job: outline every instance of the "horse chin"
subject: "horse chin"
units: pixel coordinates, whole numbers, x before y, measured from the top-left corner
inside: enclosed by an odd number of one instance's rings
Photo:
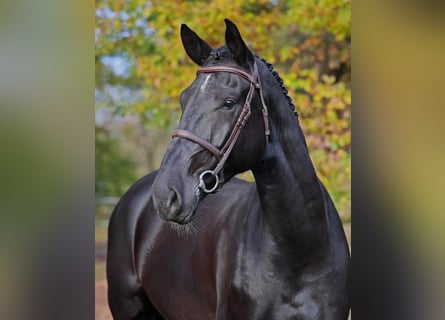
[[[169,221],[182,225],[185,225],[191,223],[193,220],[196,210],[198,206],[198,203],[196,203],[184,211],[173,220]]]
[[[174,223],[180,225],[186,225],[192,223],[194,218],[195,214],[200,202],[204,196],[203,192],[198,188],[196,188],[194,194],[194,196],[191,202],[187,205],[181,208],[181,212],[176,216],[174,218],[168,219],[169,222]]]

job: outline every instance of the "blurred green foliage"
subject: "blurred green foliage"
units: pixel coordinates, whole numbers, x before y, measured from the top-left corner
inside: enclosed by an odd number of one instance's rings
[[[253,51],[273,64],[282,77],[300,115],[300,120],[307,139],[311,155],[321,179],[327,187],[345,219],[350,215],[350,145],[351,87],[350,83],[351,51],[350,0],[321,0],[316,2],[307,0],[268,1],[236,0],[229,2],[220,0],[212,1],[187,1],[97,0],[96,5],[96,88],[103,91],[108,85],[128,87],[138,91],[138,97],[125,104],[124,113],[137,114],[147,126],[170,126],[179,116],[179,96],[182,89],[189,85],[195,76],[196,67],[185,54],[179,36],[180,25],[185,22],[214,48],[223,45],[225,27],[222,19],[228,18],[237,24],[243,37]],[[105,62],[104,57],[124,57],[128,69],[126,75],[116,75]],[[113,108],[121,108],[122,103],[108,103]]]
[[[136,181],[137,177],[135,171],[136,165],[132,158],[124,153],[123,153],[118,139],[114,137],[103,127],[96,126],[95,141],[96,154],[95,161],[95,188],[96,196],[121,196],[128,188],[132,184]]]

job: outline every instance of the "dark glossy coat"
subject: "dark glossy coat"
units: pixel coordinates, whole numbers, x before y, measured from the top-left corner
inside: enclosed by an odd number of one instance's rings
[[[143,178],[132,186],[117,205],[110,220],[107,271],[110,308],[115,319],[230,320],[261,319],[347,319],[350,305],[349,300],[350,261],[347,244],[339,217],[329,195],[317,177],[308,152],[302,131],[278,83],[265,64],[249,51],[234,24],[226,19],[226,46],[214,50],[184,24],[181,30],[182,41],[189,56],[199,65],[222,65],[236,67],[251,73],[254,58],[258,66],[270,118],[271,135],[269,144],[265,142],[263,121],[259,99],[255,96],[252,106],[252,114],[223,170],[224,184],[217,193],[206,195],[197,187],[198,177],[202,171],[214,168],[216,160],[210,153],[191,141],[177,137],[173,139],[165,155],[159,170]],[[216,146],[223,145],[247,93],[249,83],[235,74],[221,72],[213,74],[200,74],[181,96],[182,115],[179,128],[193,132]],[[255,177],[255,184],[232,178],[235,174],[251,169]],[[224,103],[229,99],[236,100],[236,105]]]

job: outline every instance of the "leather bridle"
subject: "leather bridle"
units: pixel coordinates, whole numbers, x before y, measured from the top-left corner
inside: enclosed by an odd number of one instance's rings
[[[218,161],[215,169],[203,171],[199,177],[199,188],[206,193],[211,193],[217,190],[220,183],[219,175],[234,146],[238,140],[240,134],[251,114],[251,104],[255,90],[259,90],[260,99],[261,99],[265,133],[266,141],[266,145],[269,141],[270,132],[269,127],[268,110],[264,100],[262,89],[257,66],[255,61],[253,74],[251,75],[244,71],[236,68],[223,66],[213,66],[203,67],[197,71],[197,74],[203,73],[227,72],[236,74],[250,82],[250,87],[244,104],[233,129],[223,147],[219,149],[206,140],[189,131],[181,129],[173,131],[172,137],[178,137],[187,139],[198,144],[211,153]],[[215,183],[211,188],[207,188],[203,178],[207,175],[212,175],[215,179]]]

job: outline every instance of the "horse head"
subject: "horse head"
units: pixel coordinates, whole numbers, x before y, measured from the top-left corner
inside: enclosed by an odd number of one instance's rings
[[[178,128],[173,134],[173,138],[164,156],[153,186],[153,199],[155,208],[162,219],[180,224],[186,224],[191,221],[201,199],[209,193],[214,193],[226,182],[235,175],[250,169],[258,163],[267,143],[268,128],[267,111],[262,94],[260,81],[254,56],[243,40],[236,26],[229,20],[225,18],[226,26],[225,38],[226,45],[216,49],[212,48],[193,31],[183,24],[181,28],[181,39],[188,56],[201,68],[192,84],[181,93],[180,100],[182,112]]]

